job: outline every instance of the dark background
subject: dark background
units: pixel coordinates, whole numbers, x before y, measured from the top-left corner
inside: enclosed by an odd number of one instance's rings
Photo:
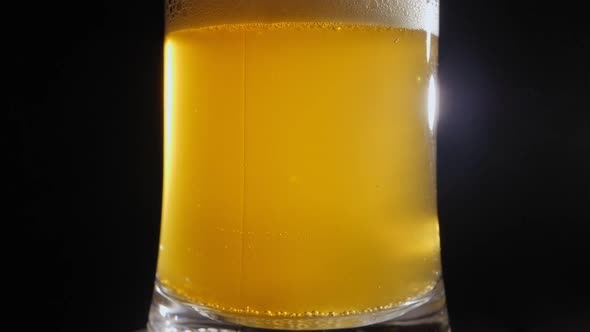
[[[161,193],[163,1],[28,1],[3,5],[5,22],[3,53],[9,57],[4,66],[8,105],[3,127],[11,134],[7,140],[16,153],[5,162],[16,169],[5,174],[11,187],[8,211],[15,210],[15,216],[4,219],[8,286],[28,307],[20,312],[30,320],[18,321],[50,331],[131,331],[145,325],[156,261]],[[438,137],[439,205],[445,281],[453,331],[590,331],[590,311],[587,270],[590,250],[588,224],[590,153],[589,70],[588,15],[571,1],[545,5],[538,1],[473,1],[441,0],[440,78],[441,88],[441,114]]]

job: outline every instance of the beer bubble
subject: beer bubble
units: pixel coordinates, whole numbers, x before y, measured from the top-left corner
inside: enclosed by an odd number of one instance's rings
[[[368,9],[373,10],[377,9],[379,6],[378,2],[376,1],[378,0],[370,0],[367,5]]]

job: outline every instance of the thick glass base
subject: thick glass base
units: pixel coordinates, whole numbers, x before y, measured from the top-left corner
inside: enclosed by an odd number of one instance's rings
[[[215,310],[188,303],[171,295],[169,291],[157,282],[155,288],[149,315],[148,332],[249,332],[275,330],[305,330],[310,331],[333,330],[338,329],[342,331],[417,332],[450,332],[446,307],[443,283],[441,279],[431,291],[419,297],[406,302],[397,307],[381,311],[344,316],[330,317],[287,317],[267,318],[253,317],[223,313]]]

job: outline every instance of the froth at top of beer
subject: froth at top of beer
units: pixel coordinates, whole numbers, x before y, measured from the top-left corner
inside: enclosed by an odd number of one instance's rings
[[[300,22],[334,22],[381,25],[411,29],[423,30],[438,35],[439,25],[439,0],[434,0],[166,0],[166,31],[170,32],[184,29],[229,24],[259,23]]]

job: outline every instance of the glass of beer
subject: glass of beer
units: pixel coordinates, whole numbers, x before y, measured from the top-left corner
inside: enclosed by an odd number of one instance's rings
[[[166,5],[166,30],[164,50],[164,172],[161,228],[157,276],[148,325],[149,331],[255,331],[259,329],[296,330],[354,329],[389,331],[422,331],[449,331],[441,270],[436,194],[435,139],[437,116],[437,78],[438,0],[167,0]]]

